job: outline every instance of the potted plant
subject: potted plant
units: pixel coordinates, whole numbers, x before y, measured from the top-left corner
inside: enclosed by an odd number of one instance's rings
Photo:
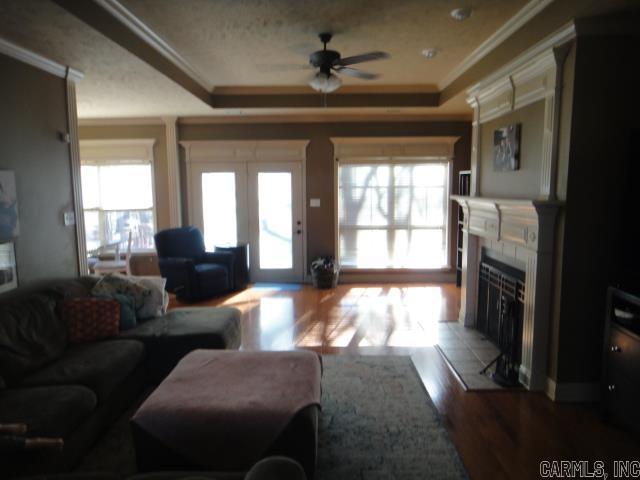
[[[339,271],[339,266],[333,257],[329,256],[317,257],[311,264],[312,279],[314,287],[323,289],[334,288],[336,287],[338,281]]]

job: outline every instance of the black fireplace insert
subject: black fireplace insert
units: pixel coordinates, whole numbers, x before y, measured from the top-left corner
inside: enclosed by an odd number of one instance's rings
[[[524,308],[525,282],[525,272],[489,257],[483,254],[480,265],[478,296],[478,306],[476,328],[499,348],[500,354],[491,364],[496,363],[496,370],[492,377],[496,382],[504,386],[519,386],[518,376],[521,359],[522,339],[522,327]]]

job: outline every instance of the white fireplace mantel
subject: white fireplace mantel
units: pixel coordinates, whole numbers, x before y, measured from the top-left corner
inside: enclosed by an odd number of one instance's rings
[[[463,228],[462,283],[460,321],[467,326],[475,326],[480,257],[482,246],[498,252],[502,257],[514,260],[525,265],[525,295],[522,332],[522,354],[520,370],[520,382],[531,390],[543,390],[546,386],[546,374],[549,322],[551,311],[553,268],[553,255],[555,240],[556,218],[564,202],[543,200],[508,199],[452,195],[452,199],[459,203],[464,213]]]
[[[501,242],[507,242],[515,246],[537,252],[549,253],[553,251],[555,225],[555,221],[558,210],[562,207],[563,202],[558,201],[477,197],[452,195],[451,198],[459,203],[464,213],[463,229],[474,235]]]

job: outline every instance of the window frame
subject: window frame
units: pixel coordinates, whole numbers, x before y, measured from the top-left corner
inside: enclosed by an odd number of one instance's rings
[[[156,170],[155,165],[154,148],[157,139],[110,139],[108,140],[80,140],[80,167],[85,166],[132,165],[150,165],[151,171],[151,183],[152,205],[149,209],[116,209],[86,208],[83,204],[82,215],[86,212],[98,212],[101,221],[106,213],[114,211],[152,211],[154,233],[158,232],[157,215],[157,199],[155,182]],[[148,253],[155,252],[155,248],[132,248],[132,253]]]
[[[450,241],[451,237],[450,200],[452,172],[452,158],[445,156],[382,156],[373,155],[369,156],[347,156],[336,159],[334,186],[335,196],[335,234],[336,238],[335,245],[336,259],[340,264],[340,232],[341,228],[340,215],[340,167],[348,165],[389,165],[387,166],[414,164],[418,165],[431,164],[445,165],[446,177],[444,181],[443,196],[444,215],[442,227],[433,227],[425,226],[412,229],[409,224],[405,225],[381,226],[349,227],[350,230],[381,230],[385,231],[396,230],[444,230],[445,256],[445,262],[443,266],[433,268],[425,267],[413,268],[401,267],[397,268],[391,267],[381,267],[383,268],[347,266],[341,269],[346,273],[386,272],[391,273],[414,273],[438,271],[449,271],[451,267],[451,261],[450,257],[451,249]]]

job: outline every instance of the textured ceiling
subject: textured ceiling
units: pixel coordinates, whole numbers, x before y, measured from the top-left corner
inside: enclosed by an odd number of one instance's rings
[[[391,54],[391,59],[364,64],[357,67],[383,75],[373,82],[343,77],[345,84],[410,85],[435,85],[476,47],[526,4],[526,0],[222,0],[121,0],[128,8],[175,48],[215,86],[270,86],[306,84],[309,72],[294,67],[307,65],[308,54],[322,46],[316,35],[323,31],[335,32],[335,37],[328,46],[346,56],[381,49]],[[473,4],[474,13],[466,22],[457,22],[448,14],[454,7]],[[426,60],[420,52],[427,47],[439,48],[440,52],[434,59]]]
[[[429,89],[476,47],[525,4],[526,0],[212,0],[120,0],[179,52],[214,86],[305,86],[309,72],[295,68],[306,65],[308,53],[320,47],[315,34],[327,29],[335,33],[331,47],[348,56],[371,50],[383,50],[391,53],[391,59],[362,65],[363,69],[382,74],[380,79],[370,82],[345,77],[345,85],[366,84],[370,86],[415,85]],[[61,63],[81,70],[86,76],[78,86],[78,113],[81,118],[119,117],[147,117],[167,115],[188,116],[245,113],[215,111],[143,61],[49,0],[0,0],[0,36]],[[470,112],[460,97],[438,108],[414,109],[411,113],[459,114]],[[455,22],[448,14],[453,7],[473,4],[474,14],[465,22]],[[435,59],[426,60],[419,54],[425,47],[436,47],[441,51]],[[294,68],[279,68],[283,64]]]
[[[77,85],[78,117],[128,117],[174,115],[205,115],[211,113],[211,108],[138,58],[91,28],[49,0],[0,0],[0,36],[60,63],[71,66],[83,72],[86,77]]]

